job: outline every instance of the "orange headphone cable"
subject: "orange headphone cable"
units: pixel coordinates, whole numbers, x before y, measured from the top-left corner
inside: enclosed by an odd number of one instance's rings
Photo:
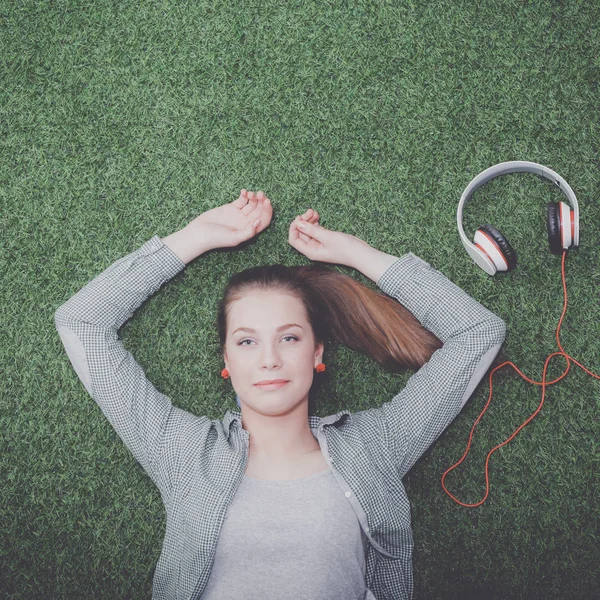
[[[463,457],[443,474],[441,481],[444,491],[455,501],[459,504],[466,507],[477,507],[484,503],[489,494],[489,486],[488,465],[491,454],[512,440],[522,428],[530,422],[540,411],[544,403],[546,385],[553,385],[565,377],[570,368],[570,359],[588,374],[600,380],[600,377],[587,369],[564,351],[559,338],[559,331],[567,308],[568,300],[565,279],[565,264],[566,250],[563,250],[562,261],[562,278],[564,294],[564,308],[557,329],[556,334],[557,344],[561,351],[553,353],[546,359],[544,366],[542,378],[542,382],[537,382],[532,380],[527,377],[511,362],[507,361],[494,368],[489,377],[490,387],[490,393],[486,405],[472,427],[467,447]],[[541,401],[537,409],[507,440],[495,447],[488,453],[485,465],[486,487],[486,493],[483,499],[479,503],[471,504],[461,502],[448,491],[444,484],[444,480],[447,474],[461,464],[468,454],[474,430],[478,423],[489,406],[493,392],[492,383],[493,374],[505,365],[510,365],[517,371],[522,378],[533,384],[542,386],[542,396]],[[567,367],[564,373],[559,377],[553,381],[549,382],[545,381],[548,363],[553,356],[564,356],[567,361]]]

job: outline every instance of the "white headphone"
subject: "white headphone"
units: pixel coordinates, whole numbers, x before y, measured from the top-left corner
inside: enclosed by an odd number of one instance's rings
[[[473,244],[469,241],[464,231],[462,223],[463,206],[469,201],[476,190],[488,181],[501,175],[517,172],[530,172],[550,180],[560,188],[567,198],[572,208],[564,202],[548,202],[547,207],[547,231],[551,253],[559,255],[571,246],[577,247],[579,243],[579,215],[578,202],[572,189],[562,177],[552,170],[537,163],[526,161],[510,161],[497,164],[483,171],[472,180],[462,194],[457,211],[457,222],[461,240],[467,252],[477,265],[490,275],[494,275],[499,271],[508,271],[515,268],[517,263],[517,255],[508,241],[500,231],[488,224],[481,226],[476,230]]]

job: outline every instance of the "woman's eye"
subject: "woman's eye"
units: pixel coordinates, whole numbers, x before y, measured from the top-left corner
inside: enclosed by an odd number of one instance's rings
[[[297,341],[299,339],[295,336],[286,336],[282,339],[289,339],[289,338],[293,339]],[[244,339],[237,344],[240,345],[244,345],[244,342],[251,341],[253,341],[249,339]]]

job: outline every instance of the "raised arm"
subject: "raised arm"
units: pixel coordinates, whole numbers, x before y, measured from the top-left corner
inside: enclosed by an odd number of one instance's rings
[[[424,327],[434,333],[444,344],[408,381],[404,388],[390,401],[377,408],[357,413],[357,417],[369,421],[368,426],[382,429],[401,477],[405,475],[413,465],[456,417],[495,358],[506,336],[506,324],[502,319],[490,311],[426,262],[410,252],[398,258],[370,247],[357,254],[352,266],[374,281],[382,291],[398,300],[415,316]]]
[[[97,276],[57,309],[54,316],[55,325],[74,369],[88,392],[96,402],[119,436],[159,489],[164,499],[169,498],[176,473],[178,433],[187,421],[208,418],[195,416],[174,406],[169,397],[156,390],[130,352],[126,350],[118,336],[118,330],[151,295],[182,270],[188,262],[204,251],[185,228],[163,240],[156,235],[132,253],[119,259]]]

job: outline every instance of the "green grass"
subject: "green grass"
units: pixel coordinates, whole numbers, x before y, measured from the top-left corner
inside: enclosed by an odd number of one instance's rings
[[[318,209],[324,227],[350,232],[389,254],[416,253],[508,323],[504,352],[530,378],[540,382],[545,356],[557,350],[555,332],[564,305],[559,257],[549,253],[546,231],[546,202],[563,200],[560,191],[531,174],[505,175],[478,191],[466,210],[465,227],[470,239],[478,225],[489,222],[501,229],[519,253],[517,271],[489,278],[466,254],[456,230],[456,208],[462,192],[474,176],[491,165],[508,160],[528,160],[546,165],[567,179],[580,202],[581,246],[566,256],[569,308],[560,334],[564,349],[594,372],[600,373],[599,158],[600,5],[596,2],[438,1],[430,2],[145,3],[131,2],[1,2],[0,7],[0,176],[2,377],[0,404],[0,593],[2,598],[148,598],[167,520],[159,493],[105,419],[71,368],[53,323],[54,310],[109,265],[157,234],[164,238],[207,209],[235,199],[241,188],[266,191],[275,209],[271,226],[246,248],[202,256],[146,303],[120,333],[156,387],[186,411],[217,418],[236,405],[230,382],[223,380],[215,322],[217,301],[229,275],[255,264],[308,264],[287,242],[288,223],[310,206]],[[598,482],[600,382],[573,365],[565,380],[547,389],[543,411],[509,443],[491,456],[489,497],[480,508],[459,507],[441,488],[441,476],[464,452],[471,427],[488,399],[488,375],[457,418],[404,479],[413,514],[415,599],[588,599],[599,593]],[[485,494],[484,458],[536,410],[542,394],[506,366],[495,377],[492,404],[476,429],[469,457],[444,483],[464,503],[477,503]],[[335,345],[327,362],[333,386],[319,390],[318,415],[378,406],[398,392],[412,373],[394,376],[363,355]],[[550,364],[548,379],[562,374],[566,363],[561,356]],[[335,373],[364,373],[362,377],[337,379]],[[350,268],[350,274],[376,287]]]

